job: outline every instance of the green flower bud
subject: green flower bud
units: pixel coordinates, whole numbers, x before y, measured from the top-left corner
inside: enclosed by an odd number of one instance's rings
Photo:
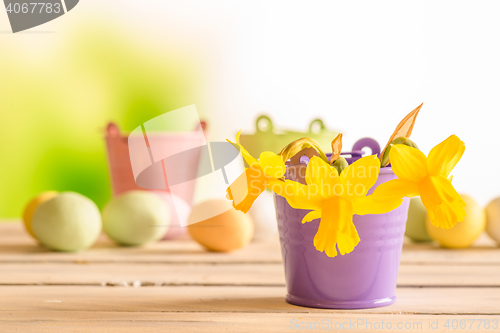
[[[340,156],[331,164],[336,170],[337,170],[339,175],[340,175],[343,170],[348,167],[348,163],[344,157]]]
[[[313,148],[318,153],[319,157],[325,161],[325,162],[329,163],[328,159],[326,155],[319,144],[312,138],[305,137],[300,139],[299,139],[292,142],[282,149],[282,150],[279,154],[282,158],[285,163],[296,155],[303,150],[307,148]]]
[[[405,137],[400,137],[395,139],[389,144],[382,157],[381,162],[381,166],[385,166],[390,163],[389,158],[389,154],[392,147],[392,145],[399,144],[401,144],[409,146],[414,148],[419,149],[417,145],[412,141],[409,139]]]

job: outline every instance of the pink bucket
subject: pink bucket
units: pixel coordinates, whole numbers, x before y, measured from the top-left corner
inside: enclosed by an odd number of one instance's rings
[[[133,173],[129,150],[129,136],[121,134],[117,125],[110,122],[107,126],[105,136],[111,185],[113,195],[117,196],[125,192],[133,190],[148,190],[137,186]],[[161,196],[170,206],[172,213],[172,217],[169,229],[164,239],[172,239],[182,237],[187,235],[187,229],[180,226],[180,219],[187,219],[191,208],[194,191],[194,182],[187,182],[186,184],[182,184],[176,188],[176,208],[174,213],[173,199],[167,184],[165,189],[161,189],[149,190]],[[205,144],[198,132],[189,133],[179,133],[161,132],[149,138],[150,141],[154,141],[155,146],[168,153],[169,151],[176,152],[189,149],[195,146],[201,146]],[[197,173],[199,160],[200,156],[194,156],[193,160],[187,163],[190,167],[183,170],[187,177],[195,180]],[[144,137],[145,144],[149,149],[149,142]],[[177,204],[180,198],[185,204],[181,205]],[[203,131],[206,123],[202,123]],[[134,140],[142,140],[139,137]]]

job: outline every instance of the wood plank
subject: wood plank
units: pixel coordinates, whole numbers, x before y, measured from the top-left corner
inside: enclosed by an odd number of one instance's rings
[[[401,259],[401,264],[434,264],[438,265],[461,264],[476,264],[481,265],[485,264],[500,265],[500,249],[499,245],[484,233],[477,239],[472,248],[462,249],[450,249],[442,248],[433,243],[414,243],[406,239],[403,248]]]
[[[78,264],[56,263],[2,263],[0,273],[0,285],[97,285],[120,286],[130,285],[147,286],[185,285],[199,285],[284,286],[285,282],[282,264],[184,264],[156,264],[98,263]],[[500,287],[500,266],[486,265],[443,265],[445,266],[408,264],[401,265],[398,277],[398,285],[409,287],[458,286],[481,287]]]
[[[119,288],[84,286],[0,286],[0,310],[5,313],[47,311],[140,312],[219,312],[242,313],[356,313],[401,314],[500,315],[500,288],[397,288],[398,301],[391,306],[373,309],[355,310],[328,310],[299,307],[286,303],[284,298],[286,291],[284,287],[201,287],[197,286],[175,287]]]
[[[280,247],[278,238],[262,243],[253,243],[241,250],[230,253],[207,252],[202,246],[191,240],[164,241],[140,247],[122,247],[118,246],[108,239],[105,235],[101,235],[93,247],[83,252],[75,253],[66,253],[50,251],[41,246],[23,230],[22,225],[18,223],[0,224],[0,263],[17,262],[93,262],[108,263],[112,262],[163,263],[178,263],[193,262],[207,263],[228,262],[234,263],[255,262],[270,262],[281,263]]]
[[[282,264],[257,265],[245,264],[232,264],[228,265],[220,264],[130,264],[101,264],[97,263],[89,264],[55,264],[51,263],[45,264],[17,264],[2,264],[0,274],[0,285],[39,284],[51,285],[58,284],[77,285],[81,284],[94,285],[122,286],[127,285],[155,286],[176,285],[270,285],[283,286],[285,281]]]
[[[318,330],[321,324],[326,331],[348,331],[371,332],[402,332],[404,327],[404,332],[447,331],[454,331],[444,327],[448,321],[450,325],[463,323],[467,326],[459,332],[495,332],[494,321],[500,322],[500,316],[462,315],[458,316],[444,315],[438,317],[434,315],[392,315],[345,313],[301,313],[300,315],[284,313],[240,313],[236,314],[195,312],[189,313],[127,312],[62,311],[36,311],[28,314],[22,312],[4,313],[0,312],[0,327],[9,332],[51,332],[55,330],[67,332],[81,332],[85,331],[106,332],[140,332],[220,332],[225,330],[236,333],[243,332],[280,332],[304,328],[310,325]],[[489,329],[485,328],[484,320],[489,320]]]
[[[469,264],[457,265],[429,265],[407,264],[401,264],[398,276],[398,287],[423,287],[442,286],[481,287],[489,286],[492,287],[500,287],[500,265],[473,265]]]
[[[208,252],[192,240],[175,241],[165,241],[142,247],[118,247],[103,234],[91,249],[80,253],[68,253],[52,252],[38,245],[23,229],[22,225],[18,223],[2,223],[0,227],[0,263],[56,262],[107,263],[249,263],[282,263],[279,241],[278,237],[259,243],[253,243],[241,250],[230,253],[222,253]],[[500,265],[500,248],[484,235],[475,247],[469,249],[453,250],[440,248],[430,243],[418,244],[405,242],[401,259],[402,265],[413,264],[455,265],[459,264],[478,265]]]

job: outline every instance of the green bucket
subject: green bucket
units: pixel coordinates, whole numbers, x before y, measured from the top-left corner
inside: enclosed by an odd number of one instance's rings
[[[280,129],[276,130],[270,117],[265,115],[260,115],[256,121],[256,132],[253,134],[241,134],[240,139],[240,143],[253,156],[257,158],[264,151],[270,151],[278,154],[283,148],[291,142],[304,137],[308,137],[313,139],[319,143],[322,148],[326,151],[328,150],[333,139],[337,136],[338,132],[328,130],[321,119],[316,119],[312,120],[309,126],[308,131],[304,132],[300,132]]]

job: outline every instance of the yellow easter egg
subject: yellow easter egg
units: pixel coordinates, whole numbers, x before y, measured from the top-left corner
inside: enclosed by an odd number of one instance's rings
[[[484,210],[475,200],[468,196],[461,194],[462,199],[465,201],[466,205],[465,209],[466,215],[465,219],[449,229],[435,228],[427,217],[426,224],[427,231],[432,239],[438,242],[442,246],[448,248],[466,248],[471,246],[474,242],[482,233],[485,229],[486,225],[486,215]]]
[[[207,249],[213,251],[224,252],[228,252],[239,249],[247,245],[251,241],[254,230],[254,225],[250,216],[234,209],[229,201],[224,199],[212,199],[195,206],[192,210],[188,220],[188,230],[192,238]],[[223,212],[215,216],[205,219],[207,212]]]
[[[53,191],[47,191],[43,192],[31,200],[26,206],[23,213],[23,220],[25,228],[32,237],[36,238],[33,232],[32,225],[32,218],[35,211],[40,205],[53,198],[57,196],[59,192]]]
[[[486,229],[487,234],[498,243],[500,244],[500,197],[493,200],[486,206],[485,210],[487,218],[487,222]]]

